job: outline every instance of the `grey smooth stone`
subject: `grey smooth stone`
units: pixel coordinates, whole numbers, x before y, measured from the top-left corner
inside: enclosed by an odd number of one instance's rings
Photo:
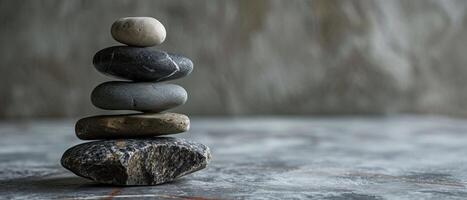
[[[171,80],[187,76],[193,69],[193,62],[189,59],[183,56],[156,50],[149,48],[145,48],[125,46],[115,46],[103,49],[96,53],[93,59],[93,63],[98,72],[118,78],[136,81],[160,81]]]
[[[190,124],[190,120],[186,115],[175,113],[145,113],[143,114],[113,115],[104,115],[82,118],[76,123],[75,130],[77,137],[84,140],[107,139],[136,138],[174,134],[188,131]]]
[[[62,166],[79,176],[90,179],[99,183],[118,185],[155,185],[168,182],[206,167],[211,159],[210,151],[208,147],[202,144],[177,138],[168,138],[138,139],[116,140],[104,140],[80,144],[70,148],[63,155],[61,161]]]
[[[154,46],[160,44],[165,40],[166,36],[166,31],[164,26],[157,19],[150,17],[124,17],[126,18],[121,18],[114,22],[111,27],[111,34],[114,39],[124,44],[138,46]]]
[[[91,100],[96,107],[109,110],[134,110],[146,112],[159,112],[182,105],[187,101],[187,92],[180,86],[173,84],[158,83],[142,82],[138,83],[128,82],[113,81],[111,82],[105,82],[99,85],[92,91]]]

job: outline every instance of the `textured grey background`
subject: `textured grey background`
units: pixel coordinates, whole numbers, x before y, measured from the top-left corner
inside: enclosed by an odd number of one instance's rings
[[[152,16],[159,19],[167,28],[168,36],[164,44],[157,48],[186,55],[195,62],[195,70],[191,76],[174,82],[186,88],[190,95],[187,104],[175,110],[189,114],[227,115],[270,114],[386,114],[402,112],[447,114],[467,117],[467,14],[467,1],[461,0],[407,0],[341,1],[335,0],[290,1],[236,0],[222,1],[210,0],[194,1],[188,0],[140,1],[128,0],[110,1],[81,0],[77,1],[43,0],[12,1],[0,0],[0,118],[47,117],[73,117],[104,112],[92,107],[89,97],[92,88],[101,82],[111,79],[97,73],[91,65],[92,55],[100,49],[117,44],[110,36],[110,25],[115,19],[126,16]]]

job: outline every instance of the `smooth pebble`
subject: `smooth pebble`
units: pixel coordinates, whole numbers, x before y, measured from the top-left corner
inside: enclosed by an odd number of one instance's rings
[[[149,81],[153,82],[177,79],[189,75],[193,69],[193,62],[189,59],[183,56],[156,50],[149,48],[143,48],[124,46],[115,46],[113,47],[105,48],[96,53],[93,59],[93,64],[98,71],[104,74],[123,79],[135,81]]]
[[[136,46],[140,46],[145,47],[154,46],[160,44],[165,40],[166,36],[166,30],[164,26],[157,19],[150,17],[127,17],[116,20],[112,25],[111,28],[111,34],[113,38],[117,41],[127,45]]]
[[[76,123],[75,130],[77,137],[83,140],[108,139],[133,138],[139,138],[172,134],[181,133],[189,130],[190,124],[190,120],[186,115],[175,113],[146,113],[142,114],[111,115],[104,115],[82,118]]]
[[[135,82],[110,81],[112,82],[105,82],[97,86],[91,93],[91,101],[96,107],[108,110],[133,110],[147,112],[158,112],[173,108],[184,104],[187,99],[187,92],[180,86],[173,84],[142,82],[133,83]]]

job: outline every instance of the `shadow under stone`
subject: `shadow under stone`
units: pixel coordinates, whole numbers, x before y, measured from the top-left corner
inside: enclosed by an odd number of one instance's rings
[[[65,177],[43,178],[37,178],[21,178],[5,180],[0,180],[0,186],[5,189],[10,190],[10,189],[15,190],[21,189],[36,190],[45,190],[50,192],[52,190],[59,190],[71,188],[75,188],[79,187],[83,185],[87,185],[92,184],[92,182],[83,178],[79,177]]]
[[[42,191],[51,192],[60,192],[68,190],[72,190],[76,191],[81,190],[105,189],[126,188],[149,187],[147,186],[122,186],[96,183],[90,180],[77,176],[73,177],[62,177],[40,178],[35,177],[33,178],[20,178],[5,180],[0,180],[0,192],[4,192],[25,191],[34,191],[38,192]],[[178,185],[186,183],[188,181],[184,178],[180,178],[173,181],[166,183],[157,185],[155,186],[164,187],[170,185]]]

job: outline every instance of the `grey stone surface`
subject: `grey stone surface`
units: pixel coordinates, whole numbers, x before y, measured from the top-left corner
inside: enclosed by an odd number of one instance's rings
[[[142,82],[136,83],[132,82],[114,81],[106,82],[99,85],[91,92],[91,100],[92,104],[101,109],[114,110],[134,110],[148,112],[158,112],[173,108],[184,104],[187,100],[187,92],[180,86],[173,84]]]
[[[93,62],[94,65],[97,70],[105,74],[111,75],[115,77],[136,81],[161,81],[181,78],[190,74],[193,69],[193,64],[191,60],[183,56],[169,53],[148,48],[125,46],[113,46],[100,50],[94,55]]]
[[[339,117],[317,118],[300,117],[286,118],[280,117],[254,118],[193,118],[190,133],[177,136],[202,143],[210,147],[213,158],[207,168],[170,183],[149,187],[117,187],[97,185],[86,179],[78,177],[59,166],[60,155],[71,145],[82,143],[73,134],[73,127],[75,120],[59,121],[44,121],[0,122],[0,199],[182,199],[363,199],[367,200],[394,199],[410,199],[457,200],[466,199],[467,171],[467,121],[462,119],[428,116],[395,116],[393,117]]]
[[[62,166],[78,175],[92,180],[99,183],[117,185],[156,185],[169,182],[186,175],[205,168],[211,159],[211,155],[208,147],[202,144],[177,138],[167,137],[155,137],[157,138],[137,139],[103,140],[80,144],[70,148],[63,155],[61,161]]]
[[[124,17],[126,18],[121,18],[114,22],[111,27],[111,34],[114,39],[124,44],[136,46],[144,46],[142,47],[154,46],[160,44],[165,40],[166,36],[166,32],[165,28],[158,20],[151,17]]]
[[[296,0],[292,1],[276,0],[200,0],[196,1],[182,0],[101,0],[97,1],[81,0],[66,1],[60,0],[24,0],[20,1],[0,0],[0,21],[2,25],[0,32],[0,117],[54,117],[69,116],[78,117],[103,112],[96,109],[89,103],[89,92],[96,85],[109,79],[96,73],[89,60],[100,48],[119,44],[109,36],[109,25],[119,18],[127,16],[151,16],[161,21],[167,29],[167,38],[158,48],[166,51],[179,53],[193,60],[197,68],[188,78],[176,80],[190,92],[190,101],[176,112],[208,115],[291,114],[370,114],[407,113],[436,113],[467,116],[467,55],[467,0]]]
[[[146,113],[144,114],[111,115],[91,116],[78,120],[75,126],[75,132],[78,138],[84,140],[107,139],[136,138],[156,136],[174,134],[188,131],[190,126],[190,120],[186,115],[175,113]]]

